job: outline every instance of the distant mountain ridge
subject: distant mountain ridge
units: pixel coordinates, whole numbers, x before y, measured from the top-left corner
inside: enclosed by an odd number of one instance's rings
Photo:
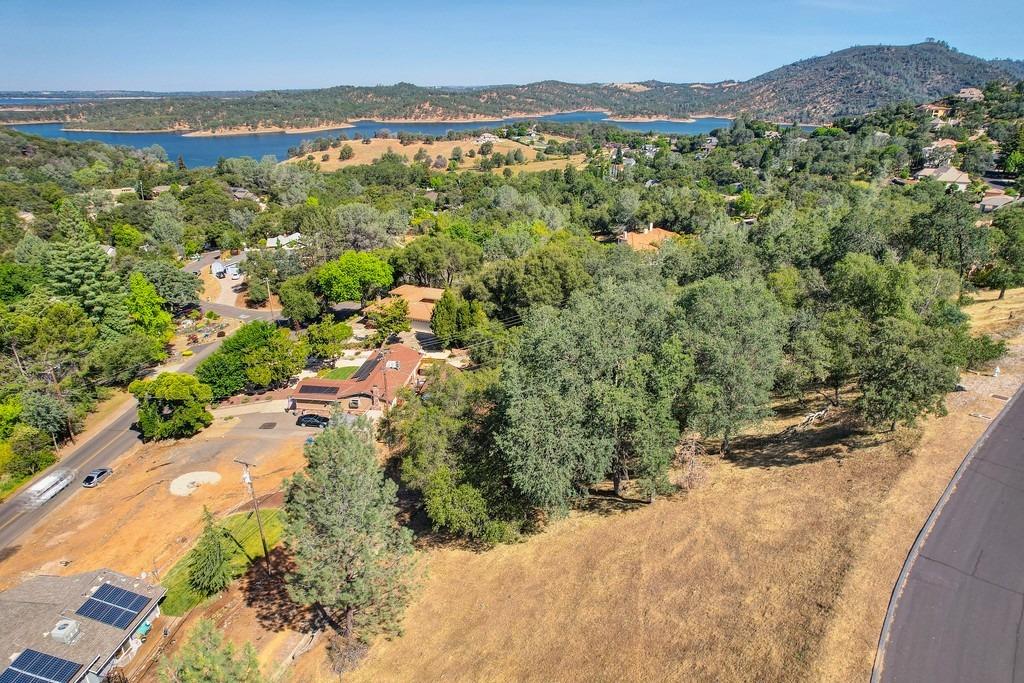
[[[168,96],[160,99],[131,99],[47,105],[36,111],[0,111],[0,121],[62,119],[70,127],[127,130],[215,130],[254,127],[315,128],[355,119],[420,120],[486,119],[579,110],[602,110],[616,117],[643,118],[746,114],[774,120],[824,123],[840,116],[861,114],[897,102],[934,100],[965,87],[980,87],[991,81],[1024,79],[1024,61],[1010,59],[988,60],[959,52],[942,42],[931,41],[903,46],[857,46],[783,66],[746,81],[724,81],[716,83],[671,83],[658,81],[577,84],[558,81],[479,87],[424,87],[406,83],[384,86],[339,86],[315,90],[276,90],[247,93],[210,93]]]

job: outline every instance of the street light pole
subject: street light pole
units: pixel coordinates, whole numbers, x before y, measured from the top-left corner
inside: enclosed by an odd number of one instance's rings
[[[258,502],[256,497],[252,480],[249,470],[252,464],[239,459],[233,461],[244,466],[243,475],[243,480],[248,486],[250,493],[260,535],[264,554],[264,558],[268,575],[273,576],[273,570],[270,561],[269,552],[262,523]]]

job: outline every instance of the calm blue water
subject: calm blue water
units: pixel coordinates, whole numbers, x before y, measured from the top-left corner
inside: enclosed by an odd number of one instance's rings
[[[498,126],[498,122],[443,123],[392,123],[364,120],[353,122],[353,127],[312,133],[271,133],[214,137],[186,137],[177,133],[103,133],[62,130],[62,124],[30,124],[13,126],[18,130],[39,136],[75,140],[95,140],[114,145],[122,145],[140,148],[157,144],[164,148],[172,162],[180,155],[189,167],[213,166],[221,156],[226,158],[248,156],[258,159],[270,154],[281,160],[286,157],[288,148],[298,145],[302,140],[337,135],[343,133],[351,138],[357,133],[370,137],[383,127],[395,134],[401,131],[421,134],[444,135],[450,130],[459,131]],[[651,131],[668,134],[702,134],[732,124],[728,119],[708,118],[689,123],[664,121],[619,123],[614,124],[624,129],[643,132]],[[606,121],[606,115],[598,112],[573,112],[535,118],[539,120],[563,122]],[[534,119],[506,119],[512,121]]]

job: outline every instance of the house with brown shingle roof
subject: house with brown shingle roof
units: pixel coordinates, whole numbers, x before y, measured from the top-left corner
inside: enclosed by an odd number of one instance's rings
[[[406,386],[415,386],[418,380],[418,373],[423,356],[417,351],[403,344],[392,344],[379,350],[375,350],[351,378],[343,380],[334,380],[322,378],[312,378],[301,380],[296,386],[290,399],[291,407],[299,414],[313,413],[328,416],[336,409],[352,415],[381,414],[395,404],[399,390]]]

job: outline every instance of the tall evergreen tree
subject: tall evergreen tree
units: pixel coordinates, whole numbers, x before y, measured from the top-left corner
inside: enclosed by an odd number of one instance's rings
[[[232,577],[227,554],[224,548],[224,531],[217,525],[208,509],[204,505],[203,512],[203,530],[189,556],[189,583],[196,592],[204,596],[212,596],[222,591],[230,584]]]
[[[120,304],[121,295],[118,281],[112,270],[109,258],[96,241],[85,239],[69,239],[53,245],[49,273],[55,293],[71,298],[79,303],[94,323],[109,321],[109,316]]]
[[[285,538],[295,560],[295,568],[288,578],[289,592],[297,602],[318,606],[329,618],[340,621],[344,634],[366,639],[377,633],[396,633],[411,590],[412,533],[396,523],[396,484],[385,476],[378,464],[369,424],[361,420],[353,427],[338,425],[327,428],[313,443],[306,446],[307,467],[286,482],[284,511],[286,516]]]

